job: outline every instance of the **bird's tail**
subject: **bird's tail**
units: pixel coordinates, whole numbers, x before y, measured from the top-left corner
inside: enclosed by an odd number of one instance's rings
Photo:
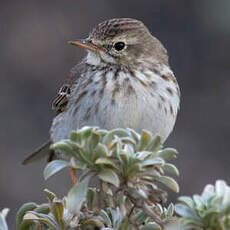
[[[45,157],[46,156],[48,156],[48,160],[46,161],[51,161],[54,154],[54,151],[52,150],[50,150],[51,141],[49,140],[40,147],[37,149],[27,157],[23,160],[22,164],[24,165],[28,165],[27,164],[35,162]]]

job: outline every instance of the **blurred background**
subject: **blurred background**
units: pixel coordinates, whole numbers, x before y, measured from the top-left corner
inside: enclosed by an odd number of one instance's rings
[[[180,153],[179,158],[176,163],[181,173],[179,180],[181,189],[180,194],[189,195],[201,192],[203,187],[208,183],[212,183],[219,178],[224,179],[230,184],[229,170],[230,156],[230,40],[230,0],[179,0],[175,1],[157,0],[102,0],[92,1],[82,0],[56,1],[20,0],[9,0],[0,2],[0,106],[1,110],[0,129],[0,209],[8,206],[11,210],[8,220],[12,229],[15,223],[15,214],[20,205],[28,201],[34,201],[40,203],[45,201],[45,197],[42,191],[46,188],[55,191],[61,197],[68,191],[71,185],[67,170],[47,181],[43,180],[42,170],[45,165],[44,161],[24,168],[20,163],[24,157],[47,139],[51,121],[55,114],[51,109],[51,101],[72,67],[85,55],[84,51],[68,45],[66,41],[79,38],[85,38],[90,30],[98,23],[109,18],[120,17],[132,17],[143,21],[153,34],[163,42],[170,55],[170,62],[179,83],[182,94],[181,108],[174,131],[169,138],[165,145],[177,148]],[[168,200],[174,199],[171,195]]]

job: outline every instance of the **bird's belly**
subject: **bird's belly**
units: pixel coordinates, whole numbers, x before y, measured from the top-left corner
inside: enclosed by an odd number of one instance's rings
[[[134,94],[120,100],[119,94],[113,102],[111,98],[104,96],[99,103],[98,103],[91,98],[84,98],[76,107],[76,104],[72,104],[66,112],[62,113],[55,118],[51,130],[51,138],[53,142],[56,142],[69,137],[71,131],[86,126],[97,126],[104,129],[125,128],[131,128],[139,132],[143,129],[149,130],[155,135],[160,135],[164,142],[172,130],[175,122],[176,115],[172,115],[166,105],[159,105],[159,99],[146,93],[138,96]]]

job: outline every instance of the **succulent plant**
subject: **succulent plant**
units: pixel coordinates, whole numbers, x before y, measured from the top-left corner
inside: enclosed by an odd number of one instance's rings
[[[47,190],[45,190],[49,203],[47,204],[38,205],[34,203],[28,203],[23,205],[19,210],[17,214],[17,229],[20,230],[48,229],[53,230],[71,230],[75,229],[94,230],[98,229],[105,230],[127,230],[131,229],[152,230],[160,230],[161,228],[158,224],[151,220],[151,217],[146,214],[143,210],[133,210],[133,214],[128,215],[120,205],[116,207],[108,207],[105,209],[92,209],[93,203],[97,198],[97,193],[95,189],[89,189],[87,195],[87,201],[79,211],[78,208],[80,205],[76,205],[76,209],[79,213],[77,215],[70,210],[68,206],[69,199],[73,199],[70,197],[65,197],[61,200],[58,199],[55,194]],[[174,207],[172,203],[167,208],[163,207],[159,204],[151,206],[150,210],[157,212],[162,220],[170,220],[174,213]]]
[[[167,193],[158,186],[165,186],[178,193],[179,187],[173,178],[165,175],[165,171],[175,175],[179,174],[177,169],[174,165],[167,162],[177,156],[177,151],[170,148],[162,149],[161,139],[159,136],[154,137],[147,131],[143,130],[141,135],[130,129],[116,129],[109,131],[100,129],[96,127],[86,127],[72,132],[69,139],[63,140],[52,145],[51,148],[57,151],[61,151],[65,155],[64,160],[57,160],[53,161],[46,166],[44,170],[44,177],[47,179],[66,167],[71,167],[77,170],[81,170],[82,174],[79,179],[79,183],[70,190],[67,196],[60,200],[51,192],[45,190],[49,203],[40,205],[33,203],[25,204],[19,211],[17,217],[17,230],[50,229],[56,230],[79,229],[125,230],[138,229],[144,230],[153,229],[159,229],[170,220],[174,212],[174,207],[171,203],[167,209],[161,205],[166,203],[166,197]],[[96,180],[98,185],[95,189],[89,186],[91,180]]]
[[[16,230],[142,230],[230,230],[230,188],[223,180],[218,180],[215,185],[207,185],[201,195],[194,195],[193,197],[181,196],[177,205],[170,204],[167,208],[165,205],[167,193],[164,189],[164,185],[175,192],[179,192],[179,186],[173,178],[164,174],[180,175],[177,169],[173,164],[167,162],[177,156],[177,151],[171,148],[162,148],[160,136],[154,137],[144,129],[140,135],[131,129],[116,129],[109,131],[100,129],[96,127],[85,127],[79,130],[72,132],[70,138],[54,144],[50,147],[57,151],[61,151],[63,155],[63,160],[54,160],[47,165],[44,170],[44,177],[47,179],[63,169],[69,167],[82,171],[78,184],[72,187],[66,197],[60,199],[53,193],[46,189],[45,192],[49,203],[39,204],[32,202],[26,203],[18,210],[16,221]],[[9,230],[5,219],[9,209],[3,209],[0,213],[0,230]],[[96,181],[97,186],[91,187],[89,182]],[[174,211],[175,210],[180,217],[175,216]]]
[[[225,181],[221,180],[217,180],[215,185],[206,185],[201,195],[195,195],[191,198],[187,196],[183,196],[178,199],[180,203],[176,205],[176,211],[179,215],[183,217],[181,221],[184,226],[186,226],[186,229],[203,230],[225,230],[230,229],[230,188]]]

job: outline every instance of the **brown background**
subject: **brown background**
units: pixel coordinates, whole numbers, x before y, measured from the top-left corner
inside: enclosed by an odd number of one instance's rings
[[[68,40],[86,37],[92,27],[103,20],[116,17],[131,17],[139,19],[145,23],[155,36],[161,40],[168,50],[172,67],[176,75],[182,91],[182,103],[175,129],[166,144],[179,149],[180,155],[176,163],[181,173],[179,180],[182,194],[200,193],[205,184],[212,183],[218,178],[226,179],[229,184],[230,142],[230,67],[229,63],[230,57],[230,0],[185,0],[181,1],[147,0],[99,0],[95,1],[79,0],[60,1],[11,0],[0,2],[0,106],[1,110],[0,129],[0,208],[9,207],[11,211],[8,218],[11,228],[14,226],[15,213],[20,205],[28,201],[45,202],[43,189],[48,188],[57,192],[60,197],[70,188],[70,181],[66,171],[44,183],[42,175],[44,162],[23,168],[20,164],[23,157],[44,141],[48,136],[49,127],[54,113],[50,107],[50,103],[57,90],[67,75],[70,68],[84,56],[83,51],[67,44]]]

